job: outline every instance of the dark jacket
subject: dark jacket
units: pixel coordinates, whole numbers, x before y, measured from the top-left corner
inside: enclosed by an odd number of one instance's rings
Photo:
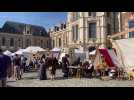
[[[0,80],[2,78],[6,78],[7,76],[7,72],[9,67],[11,67],[11,58],[3,54],[0,54]]]
[[[69,62],[67,58],[68,57],[63,57],[62,60],[62,69],[63,73],[69,72],[68,71],[69,69],[68,68]]]

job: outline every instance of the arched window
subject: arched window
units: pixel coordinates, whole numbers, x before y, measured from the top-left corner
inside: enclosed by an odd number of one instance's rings
[[[5,46],[6,40],[4,36],[2,39],[2,46]]]
[[[14,45],[14,39],[12,37],[10,40],[10,46],[13,47]]]

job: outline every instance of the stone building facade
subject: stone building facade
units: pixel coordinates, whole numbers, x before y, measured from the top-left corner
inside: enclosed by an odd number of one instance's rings
[[[125,31],[130,29],[133,28],[134,28],[134,12],[121,12],[121,31]],[[127,34],[122,36],[122,38],[134,38],[134,32],[130,32]]]
[[[118,12],[69,12],[68,15],[69,30],[69,46],[75,46],[77,45],[79,49],[79,46],[85,46],[83,47],[87,48],[96,44],[101,44],[106,45],[106,41],[107,35],[111,35],[120,31],[119,28],[119,19],[118,21],[119,16]]]
[[[84,47],[82,48],[87,49],[92,46],[99,45],[101,44],[105,46],[106,45],[106,41],[107,35],[111,35],[121,31],[120,28],[121,23],[119,19],[120,19],[120,13],[118,12],[68,12],[67,14],[66,29],[65,29],[61,31],[55,31],[51,32],[51,38],[54,39],[55,37],[55,44],[59,44],[58,38],[61,37],[61,41],[62,46],[59,46],[55,45],[52,47],[58,47],[65,48],[67,46],[69,48],[79,48]],[[66,42],[67,45],[62,45],[64,44],[63,41],[67,41]],[[60,35],[61,34],[63,35]],[[64,35],[66,36],[63,36]]]
[[[62,50],[66,50],[64,49],[68,48],[68,37],[69,39],[68,32],[69,34],[68,30],[68,26],[67,23],[63,23],[61,24],[56,26],[49,30],[49,32],[51,39],[51,44],[52,48],[56,48],[54,47],[61,48]]]
[[[40,26],[26,24],[22,23],[7,21],[0,30],[0,47],[4,50],[16,51],[17,50],[21,48],[23,48],[23,49],[29,46],[39,46],[46,49],[46,48],[50,48],[51,45],[49,44],[51,43],[50,38],[45,29],[46,28],[44,28]]]

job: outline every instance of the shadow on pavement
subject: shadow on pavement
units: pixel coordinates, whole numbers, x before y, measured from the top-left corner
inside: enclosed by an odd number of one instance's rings
[[[38,79],[38,77],[26,77],[21,80],[31,80]]]

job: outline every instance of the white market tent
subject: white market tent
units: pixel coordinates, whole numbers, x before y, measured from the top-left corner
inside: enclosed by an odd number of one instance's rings
[[[125,39],[117,40],[113,43],[114,45],[117,49],[116,48],[118,56],[120,63],[122,63],[123,67],[125,67],[126,70],[130,70],[134,69],[134,38],[128,38],[130,39]]]
[[[75,49],[74,52],[77,53],[83,53],[85,52],[79,49]]]
[[[25,48],[23,52],[32,53],[34,54],[40,52],[45,52],[46,50],[40,47],[33,46],[29,46],[31,47],[27,47],[26,50]]]
[[[79,49],[75,49],[74,52],[75,58],[76,60],[79,56],[83,62],[85,58],[86,60],[86,52],[82,51],[84,50]]]
[[[46,52],[46,50],[40,47],[36,46],[29,46],[31,47],[27,47],[27,48],[23,50],[23,54],[27,59],[29,61],[33,58],[33,54],[41,53],[42,52]]]
[[[55,52],[60,52],[62,50],[59,48],[54,48],[50,51]]]
[[[62,60],[62,57],[65,57],[66,53],[61,53],[59,58],[59,62],[63,61]]]
[[[12,53],[11,56],[14,56],[15,54],[16,53]]]
[[[22,55],[24,50],[25,49],[19,49],[19,50],[15,52],[15,54]]]
[[[11,52],[7,50],[4,52],[2,52],[6,55],[11,56],[12,52]]]

